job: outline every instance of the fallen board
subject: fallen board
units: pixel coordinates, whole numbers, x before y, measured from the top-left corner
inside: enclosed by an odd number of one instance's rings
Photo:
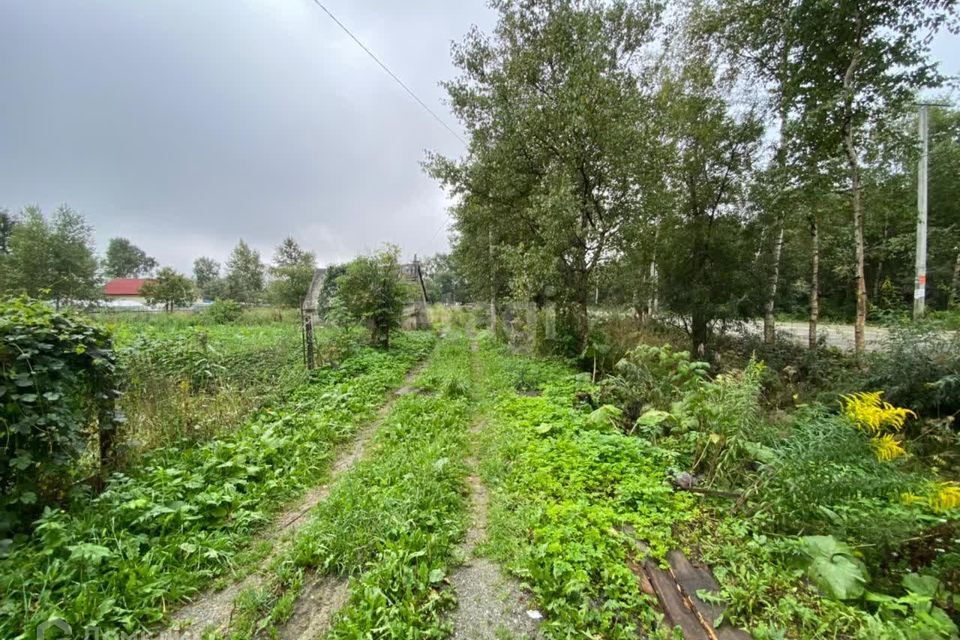
[[[717,626],[716,621],[721,618],[724,611],[722,606],[703,600],[697,593],[706,592],[719,593],[719,586],[708,567],[694,566],[680,550],[668,553],[669,570],[662,569],[648,557],[648,547],[637,539],[635,531],[629,525],[622,530],[631,542],[634,553],[628,565],[637,577],[641,589],[645,594],[657,596],[667,626],[681,628],[685,640],[750,640],[750,634],[743,630],[724,625]]]

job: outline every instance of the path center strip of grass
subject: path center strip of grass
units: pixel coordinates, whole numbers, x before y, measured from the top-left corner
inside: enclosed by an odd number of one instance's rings
[[[427,354],[435,340],[431,333],[404,334],[389,352],[363,349],[336,369],[323,370],[280,405],[260,412],[242,426],[218,439],[185,448],[172,447],[154,452],[134,474],[112,476],[105,491],[96,497],[80,496],[67,509],[46,512],[30,538],[15,541],[0,560],[0,638],[34,639],[39,624],[60,619],[70,624],[75,634],[96,630],[102,633],[142,629],[162,619],[169,605],[185,598],[227,567],[250,538],[282,503],[325,478],[335,447],[352,435],[358,426],[371,419],[389,389],[399,386],[406,371]]]
[[[444,615],[456,602],[445,581],[456,545],[462,539],[465,523],[466,431],[473,418],[475,381],[468,338],[460,333],[441,340],[427,366],[415,382],[416,391],[398,400],[373,439],[366,458],[335,482],[327,499],[317,507],[310,522],[299,531],[291,550],[275,562],[273,582],[257,597],[239,598],[232,637],[267,636],[290,616],[308,571],[351,579],[349,586],[349,599],[332,624],[328,638],[409,637],[442,638],[450,631]]]
[[[501,393],[491,400],[488,425],[483,434],[481,474],[491,493],[488,530],[490,540],[484,551],[500,561],[530,588],[544,617],[541,629],[549,638],[582,638],[631,639],[659,632],[669,636],[669,630],[660,629],[654,601],[642,593],[629,564],[626,540],[620,531],[630,524],[650,546],[651,553],[662,557],[674,544],[673,527],[692,518],[697,513],[691,496],[673,491],[667,479],[672,454],[622,432],[576,398],[591,391],[591,386],[558,363],[507,354],[500,346],[484,342],[480,353],[487,377],[501,377]]]

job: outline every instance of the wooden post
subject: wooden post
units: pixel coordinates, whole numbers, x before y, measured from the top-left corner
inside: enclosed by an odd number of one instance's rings
[[[315,368],[315,345],[314,338],[313,313],[304,315],[304,338],[305,342],[306,366],[309,371]]]

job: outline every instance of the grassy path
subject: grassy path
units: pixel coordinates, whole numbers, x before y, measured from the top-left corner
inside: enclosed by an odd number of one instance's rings
[[[314,509],[307,524],[299,530],[291,547],[272,561],[269,581],[238,595],[229,638],[273,637],[296,638],[326,637],[331,638],[400,637],[442,638],[450,631],[446,615],[455,602],[446,580],[457,544],[465,529],[464,483],[468,471],[464,463],[467,429],[474,417],[476,384],[468,338],[462,334],[452,334],[439,343],[423,372],[414,381],[415,391],[400,398],[375,434],[365,457],[332,484],[329,496]]]
[[[376,419],[361,428],[351,442],[343,448],[333,463],[327,481],[309,490],[301,500],[281,513],[268,530],[259,536],[255,544],[266,546],[269,550],[259,563],[262,567],[287,549],[297,531],[308,521],[307,514],[329,495],[331,484],[343,473],[349,470],[362,458],[370,440],[399,397],[407,394],[412,390],[409,385],[423,367],[422,365],[407,373],[404,386],[393,392],[392,397],[378,410]],[[262,572],[253,572],[223,588],[215,588],[201,594],[172,616],[172,623],[166,632],[172,635],[177,632],[223,633],[227,631],[233,614],[236,598],[240,593],[255,589],[265,580]],[[304,626],[304,632],[309,634],[310,626]]]
[[[489,541],[483,550],[499,561],[532,592],[536,606],[544,616],[539,631],[549,638],[596,638],[632,640],[637,637],[670,637],[663,627],[655,599],[644,593],[630,566],[632,560],[628,538],[622,533],[627,526],[638,532],[655,558],[662,558],[677,542],[672,531],[697,517],[694,499],[688,494],[674,492],[667,479],[673,455],[641,439],[626,435],[577,397],[588,397],[593,387],[561,364],[511,355],[496,345],[484,344],[483,354],[491,378],[499,376],[499,392],[490,401],[489,424],[481,439],[482,478],[490,490]]]
[[[469,524],[464,541],[458,551],[464,562],[452,574],[450,581],[457,597],[458,605],[452,616],[452,640],[496,640],[504,638],[539,638],[536,620],[527,615],[528,599],[514,579],[504,573],[498,563],[482,554],[482,547],[488,540],[488,526],[489,492],[479,473],[481,438],[489,422],[487,415],[493,401],[503,390],[503,379],[492,371],[486,358],[474,357],[475,376],[479,382],[479,413],[468,433],[469,456],[466,461],[469,473],[467,480],[469,499]],[[473,342],[473,351],[478,351],[479,343]]]

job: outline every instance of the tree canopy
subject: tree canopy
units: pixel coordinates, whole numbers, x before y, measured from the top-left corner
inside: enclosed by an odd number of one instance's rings
[[[111,278],[138,278],[150,272],[157,267],[157,261],[148,255],[141,249],[133,244],[126,238],[116,237],[109,240],[103,267],[105,275]]]

